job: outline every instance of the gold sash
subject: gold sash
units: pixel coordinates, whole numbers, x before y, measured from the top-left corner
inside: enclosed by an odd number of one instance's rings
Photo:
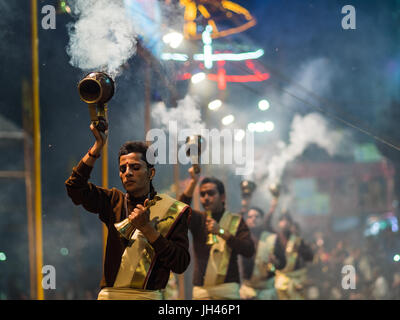
[[[298,249],[301,242],[301,238],[295,235],[291,235],[288,241],[286,248],[286,264],[283,270],[276,270],[275,275],[275,286],[278,296],[280,300],[291,299],[304,299],[304,284],[306,280],[307,274],[306,268],[295,270],[295,265],[297,260],[298,254]]]
[[[286,264],[284,268],[285,269],[280,270],[280,272],[287,273],[287,272],[291,272],[295,269],[295,265],[297,260],[298,254],[298,248],[301,242],[301,238],[297,236],[292,234],[289,239],[287,243],[285,252],[286,258]]]
[[[132,235],[131,240],[134,240],[132,246],[126,247],[122,256],[120,266],[113,288],[126,288],[145,289],[150,274],[155,261],[155,252],[153,248],[148,242],[146,238],[138,230]],[[159,194],[161,200],[157,201],[155,205],[150,208],[150,221],[162,236],[167,237],[173,226],[187,205],[170,197],[165,194]]]
[[[255,288],[261,289],[265,287],[267,279],[268,274],[271,269],[271,265],[269,262],[269,258],[273,252],[277,235],[266,231],[263,231],[258,242],[257,250],[255,258],[254,267],[251,279],[248,283]]]
[[[204,286],[213,286],[224,283],[226,276],[232,249],[226,245],[226,241],[218,235],[218,242],[211,246],[210,250],[210,254],[206,270],[204,281]],[[241,216],[237,214],[235,214],[225,211],[220,221],[219,225],[233,235],[236,235],[237,230],[240,222]]]

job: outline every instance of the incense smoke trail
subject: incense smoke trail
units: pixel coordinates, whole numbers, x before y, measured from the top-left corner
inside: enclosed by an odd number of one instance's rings
[[[256,181],[258,187],[256,192],[265,197],[269,186],[273,183],[280,183],[287,165],[302,155],[309,145],[314,144],[326,151],[331,156],[347,151],[348,144],[351,144],[350,133],[347,131],[336,131],[330,128],[328,121],[324,116],[319,113],[314,112],[306,115],[295,114],[290,126],[289,137],[287,144],[281,141],[277,143],[255,160],[255,172],[247,178]],[[315,99],[316,95],[323,96],[329,92],[333,73],[333,67],[329,64],[327,59],[319,58],[306,63],[299,68],[299,72],[293,77],[295,83],[288,85],[279,96],[273,97],[275,101],[279,101],[287,111],[297,110],[302,104],[295,96],[312,104],[320,106],[320,102]],[[314,92],[315,96],[310,96],[306,90]]]
[[[102,0],[76,0],[71,3],[71,8],[74,14],[78,17],[78,21],[74,24],[68,24],[68,28],[70,39],[67,49],[67,52],[71,58],[70,63],[74,66],[86,71],[96,70],[97,71],[104,71],[114,78],[117,76],[121,67],[136,51],[136,42],[137,32],[131,18],[128,17],[126,10],[121,0],[116,1]]]
[[[183,99],[178,101],[178,104],[176,108],[167,108],[163,102],[160,102],[152,106],[152,116],[153,120],[163,128],[168,130],[170,122],[174,121],[177,122],[178,127],[178,131],[185,129],[190,129],[194,131],[194,133],[200,133],[200,130],[205,128],[205,124],[203,122],[201,118],[201,114],[200,109],[194,98],[188,95]]]
[[[299,115],[295,115],[292,123],[288,145],[282,149],[278,155],[273,156],[267,167],[269,174],[268,180],[271,182],[279,182],[287,164],[291,162],[298,157],[302,155],[306,148],[311,144],[315,144],[327,151],[330,156],[332,156],[337,152],[343,136],[340,132],[329,130],[326,119],[317,113],[311,113],[303,117]]]

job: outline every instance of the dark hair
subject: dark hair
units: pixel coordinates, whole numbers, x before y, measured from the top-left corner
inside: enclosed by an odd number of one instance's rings
[[[288,212],[290,211],[285,211],[283,212],[282,212],[278,220],[279,221],[283,220],[287,220],[288,222],[292,223],[294,222],[292,217],[290,213]]]
[[[149,148],[146,144],[145,142],[139,141],[129,141],[125,143],[121,146],[121,147],[118,154],[118,163],[119,161],[121,156],[126,155],[133,152],[142,154],[141,159],[146,162],[148,168],[152,168],[155,166],[151,163],[151,159],[147,159],[147,152]]]
[[[224,195],[225,194],[225,190],[224,185],[220,180],[214,177],[206,177],[201,181],[200,186],[207,183],[211,183],[215,184],[220,195]]]
[[[147,152],[149,148],[146,144],[145,142],[139,141],[129,141],[125,143],[121,146],[121,147],[118,154],[118,162],[119,164],[120,157],[124,155],[126,155],[130,153],[141,153],[141,159],[146,162],[148,168],[152,168],[155,166],[147,160]],[[152,183],[152,180],[150,180],[150,189],[149,198],[150,200],[154,198],[156,196],[157,192],[154,187]]]
[[[246,215],[247,215],[250,210],[254,210],[258,212],[261,217],[265,216],[264,215],[264,214],[263,210],[258,207],[251,207],[247,210]]]

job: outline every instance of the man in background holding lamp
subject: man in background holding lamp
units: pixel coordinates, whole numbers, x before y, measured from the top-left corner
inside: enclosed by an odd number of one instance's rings
[[[240,215],[231,213],[225,209],[225,191],[223,183],[218,179],[211,177],[205,177],[200,184],[200,201],[203,207],[207,211],[203,212],[193,210],[189,227],[193,236],[193,245],[195,257],[194,273],[193,278],[193,300],[240,299],[239,290],[240,278],[238,264],[238,255],[249,257],[254,254],[254,244],[250,236],[249,230]],[[194,191],[200,175],[196,174],[193,167],[188,170],[191,177],[190,181],[179,200],[190,205]],[[210,237],[214,240],[208,241]]]

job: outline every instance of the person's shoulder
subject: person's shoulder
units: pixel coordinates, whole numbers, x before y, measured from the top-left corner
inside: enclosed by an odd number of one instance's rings
[[[107,190],[109,191],[111,195],[111,199],[114,201],[120,201],[124,199],[125,195],[125,193],[118,189],[114,187],[110,189]]]

